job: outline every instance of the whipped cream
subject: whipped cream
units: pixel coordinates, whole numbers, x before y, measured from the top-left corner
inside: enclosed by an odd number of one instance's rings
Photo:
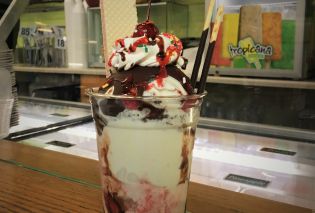
[[[110,67],[113,67],[119,70],[123,69],[128,70],[136,65],[143,66],[153,67],[164,66],[171,64],[176,64],[182,68],[182,69],[186,69],[187,60],[181,56],[183,48],[181,41],[174,35],[166,33],[158,34],[154,39],[145,36],[139,37],[129,37],[122,39],[116,40],[114,48],[108,63]]]

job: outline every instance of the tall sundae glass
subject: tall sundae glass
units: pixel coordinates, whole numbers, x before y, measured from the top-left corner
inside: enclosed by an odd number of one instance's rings
[[[112,213],[124,212],[147,213],[163,212],[168,213],[184,213],[186,201],[196,126],[199,116],[200,106],[202,99],[202,95],[191,95],[176,97],[159,96],[153,97],[132,97],[100,95],[97,89],[89,91],[93,108],[93,114],[97,131],[97,137],[103,194],[103,199],[105,212]],[[138,104],[137,109],[129,109],[133,107]]]
[[[204,94],[195,94],[190,84],[190,79],[181,71],[186,68],[187,60],[181,56],[183,48],[180,40],[174,35],[166,33],[161,33],[151,20],[146,20],[145,22],[138,24],[132,36],[116,40],[114,49],[108,63],[112,70],[112,74],[106,80],[101,87],[88,89],[87,93],[90,97],[93,115],[96,127],[103,196],[104,212],[109,213],[184,213],[186,208],[186,202],[196,127],[199,118],[200,108]]]

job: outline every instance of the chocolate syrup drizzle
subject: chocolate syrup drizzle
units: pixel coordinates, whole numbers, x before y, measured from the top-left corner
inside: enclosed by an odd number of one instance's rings
[[[100,137],[102,135],[103,129],[107,124],[107,121],[100,116],[99,111],[99,106],[95,97],[91,97],[91,101],[92,105],[93,108],[92,113],[95,123],[97,133]]]
[[[118,192],[113,192],[109,189],[110,185],[106,186],[108,187],[104,192],[104,199],[106,207],[109,212],[110,213],[123,213],[126,211],[123,204],[124,200],[118,196]],[[103,174],[106,180],[107,179],[111,179],[113,181],[117,183],[115,184],[122,185],[121,181],[116,178],[111,171],[109,162],[108,157],[109,147],[107,143],[102,149],[101,152],[101,156],[104,161],[104,169]]]
[[[138,96],[142,96],[145,89],[147,89],[148,84],[158,78],[160,73],[160,67],[146,67],[134,66],[132,69],[112,74],[106,81],[104,85],[106,85],[105,87],[101,87],[99,91],[101,93],[105,93],[114,85],[114,95],[123,95]],[[168,72],[168,75],[174,78],[179,82],[189,95],[193,94],[193,89],[190,84],[189,78],[178,68],[174,65],[167,65],[166,68]]]
[[[111,77],[107,79],[106,84],[105,82],[106,87],[101,87],[99,90],[100,93],[106,93],[110,89],[114,88],[113,94],[116,95],[142,96],[144,92],[147,88],[149,83],[155,79],[161,73],[159,67],[144,67],[136,66],[129,70],[115,73]],[[116,116],[127,108],[137,110],[149,109],[150,113],[143,119],[143,121],[156,119],[160,120],[167,117],[164,109],[157,108],[150,104],[142,101],[129,100],[109,99],[103,99],[100,103],[100,109],[104,115],[112,116]],[[189,79],[180,69],[173,65],[167,66],[168,74],[169,75],[177,80],[187,92],[189,94],[193,94],[193,90],[189,82]]]
[[[192,147],[190,148],[192,145],[195,135],[195,129],[190,127],[191,128],[183,127],[185,128],[184,132],[182,150],[181,154],[182,158],[181,164],[179,168],[180,170],[180,179],[178,184],[183,184],[187,181],[189,180],[189,157],[191,150],[192,152]]]

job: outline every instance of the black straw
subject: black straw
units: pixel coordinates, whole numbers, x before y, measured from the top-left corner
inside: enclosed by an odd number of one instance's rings
[[[197,93],[200,94],[204,92],[207,80],[207,78],[211,62],[212,57],[214,50],[215,45],[215,41],[214,41],[210,43],[208,47],[205,59],[205,62],[203,67],[202,72],[199,83],[198,88],[198,89]]]
[[[213,29],[211,35],[205,59],[202,71],[197,92],[198,94],[202,94],[204,92],[210,67],[214,50],[219,30],[220,27],[223,14],[224,7],[222,6],[220,6],[217,11],[217,12]]]
[[[203,30],[197,52],[193,69],[191,77],[191,84],[193,88],[195,88],[198,75],[201,62],[205,46],[209,31],[209,28],[208,28],[204,30]]]
[[[151,7],[151,0],[148,0],[148,4],[147,15],[147,21],[151,20],[150,19]]]
[[[196,88],[196,84],[200,67],[201,62],[205,47],[206,42],[209,32],[211,20],[215,4],[216,0],[210,0],[204,24],[203,30],[201,35],[200,42],[198,48],[197,54],[196,56],[194,65],[191,76],[191,84],[193,88]]]

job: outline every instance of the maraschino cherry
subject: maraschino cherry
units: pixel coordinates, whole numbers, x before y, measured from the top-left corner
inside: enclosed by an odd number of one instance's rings
[[[153,22],[149,20],[146,20],[146,21],[137,25],[135,30],[133,34],[133,37],[140,37],[145,35],[145,36],[154,40],[157,35],[159,34],[159,30]]]
[[[151,0],[149,0],[148,5],[147,20],[144,22],[137,25],[132,37],[137,37],[146,36],[147,38],[151,38],[153,41],[158,34],[159,34],[159,30],[156,26],[150,19],[151,4]]]

